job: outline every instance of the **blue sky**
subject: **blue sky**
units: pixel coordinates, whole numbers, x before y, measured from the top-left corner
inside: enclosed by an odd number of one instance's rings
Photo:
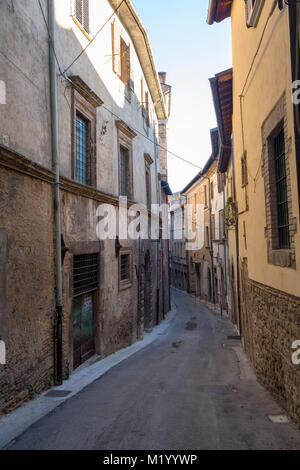
[[[216,121],[208,78],[232,66],[230,21],[226,20],[220,24],[208,26],[206,22],[208,4],[208,0],[133,0],[136,8],[148,32],[158,71],[167,71],[167,82],[173,87],[171,116],[168,127],[168,144],[169,150],[198,165],[203,166],[211,154],[210,134],[209,130],[216,126]],[[200,171],[187,164],[181,162],[170,155],[168,161],[169,181],[173,192],[182,190],[187,183]]]

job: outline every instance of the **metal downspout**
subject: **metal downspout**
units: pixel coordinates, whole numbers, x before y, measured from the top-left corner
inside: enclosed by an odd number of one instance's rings
[[[55,384],[62,384],[63,380],[62,366],[63,362],[62,343],[62,308],[63,304],[62,297],[62,265],[61,242],[61,225],[60,202],[60,176],[59,161],[58,138],[58,115],[57,92],[57,67],[55,55],[55,11],[54,0],[48,0],[48,12],[49,38],[49,63],[50,85],[51,115],[51,130],[52,152],[52,165],[55,176],[54,185],[54,218],[55,240],[55,246],[56,256],[55,260],[56,266],[56,314],[55,337]]]

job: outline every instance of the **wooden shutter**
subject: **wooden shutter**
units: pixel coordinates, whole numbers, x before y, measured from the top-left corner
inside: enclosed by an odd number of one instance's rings
[[[131,53],[131,49],[129,45],[129,53],[128,51],[129,56],[130,72],[130,87],[133,91],[134,89],[134,75],[133,58],[133,54]]]
[[[111,25],[112,33],[112,58],[113,70],[117,75],[121,76],[121,56],[120,49],[121,45],[120,38],[120,28],[116,20],[114,20]]]

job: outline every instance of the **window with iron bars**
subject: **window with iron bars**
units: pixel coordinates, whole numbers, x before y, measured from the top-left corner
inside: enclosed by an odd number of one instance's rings
[[[274,141],[275,178],[276,192],[277,219],[278,223],[278,249],[290,249],[290,239],[289,216],[287,180],[286,161],[284,129],[280,129],[282,130],[275,136]]]
[[[99,257],[98,253],[94,254],[90,254],[76,255],[74,257],[73,278],[74,297],[78,296],[95,291],[98,289],[99,282],[98,277]]]
[[[75,0],[74,3],[74,15],[76,19],[80,24],[86,33],[90,34],[90,26],[89,21],[90,23],[89,16],[89,0]]]
[[[88,152],[89,142],[88,144],[89,132],[89,124],[88,120],[84,118],[80,113],[76,113],[76,181],[82,184],[89,184]]]
[[[124,253],[126,254],[121,254],[120,259],[120,281],[121,285],[128,284],[131,282],[131,257],[130,253]]]
[[[130,157],[130,153],[128,149],[122,146],[120,148],[120,195],[122,196],[126,196],[130,197],[130,160],[129,162]]]

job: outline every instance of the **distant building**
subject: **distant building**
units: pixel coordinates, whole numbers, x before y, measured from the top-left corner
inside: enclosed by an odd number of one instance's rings
[[[176,193],[169,198],[171,223],[170,221],[171,233],[170,242],[171,246],[170,250],[171,254],[171,282],[173,286],[181,290],[187,291],[188,286],[187,269],[185,242],[184,225],[186,197],[179,193]]]

